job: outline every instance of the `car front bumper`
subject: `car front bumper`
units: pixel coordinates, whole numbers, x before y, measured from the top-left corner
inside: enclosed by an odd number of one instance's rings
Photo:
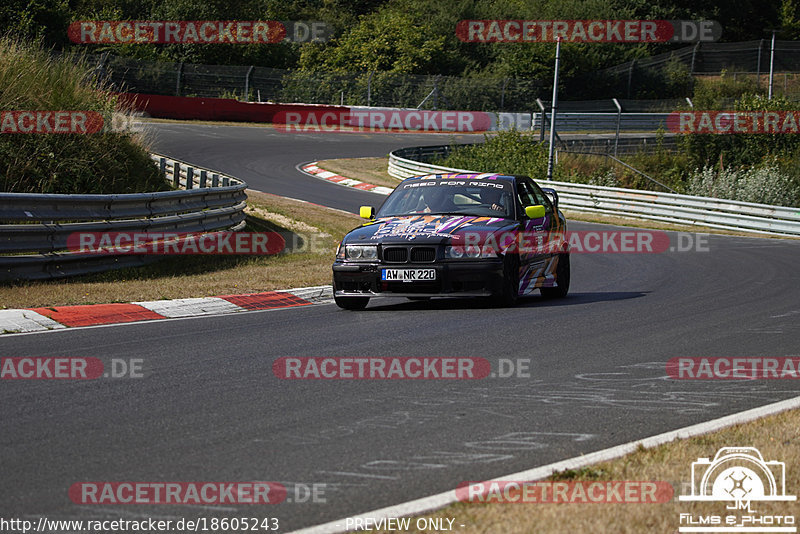
[[[435,263],[413,263],[395,264],[338,262],[333,264],[333,288],[336,296],[401,297],[432,296],[463,297],[486,297],[502,293],[503,275],[503,263],[501,259],[484,259],[473,261],[469,260]],[[436,269],[436,277],[435,281],[417,281],[409,282],[381,280],[381,269]]]

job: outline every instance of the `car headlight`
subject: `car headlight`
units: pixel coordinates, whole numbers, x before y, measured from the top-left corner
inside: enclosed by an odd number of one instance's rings
[[[482,247],[478,245],[459,246],[445,246],[445,257],[449,259],[475,259],[498,258],[498,251],[491,245]]]
[[[345,255],[346,259],[354,261],[373,261],[377,260],[377,245],[345,245]]]

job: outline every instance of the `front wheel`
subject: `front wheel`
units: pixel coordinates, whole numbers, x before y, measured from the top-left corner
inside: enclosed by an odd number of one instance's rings
[[[370,299],[369,297],[344,297],[334,296],[334,301],[340,308],[348,310],[361,310],[365,309]]]
[[[546,298],[562,298],[567,296],[570,284],[570,256],[568,252],[566,253],[560,253],[558,256],[558,264],[556,270],[556,287],[544,287],[540,288],[542,296]]]
[[[512,307],[516,305],[518,301],[519,291],[519,260],[518,256],[511,254],[507,254],[503,263],[503,272],[502,289],[500,293],[491,299],[493,305],[501,307]]]

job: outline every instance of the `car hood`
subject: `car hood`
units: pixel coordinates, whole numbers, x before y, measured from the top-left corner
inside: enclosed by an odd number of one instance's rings
[[[474,232],[484,236],[491,233],[511,231],[519,227],[518,223],[512,219],[486,217],[451,215],[413,215],[382,218],[351,231],[343,241],[348,244],[438,244],[462,241],[467,232]]]

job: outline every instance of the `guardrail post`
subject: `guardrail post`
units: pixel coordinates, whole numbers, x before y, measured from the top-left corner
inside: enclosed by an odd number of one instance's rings
[[[176,161],[176,162],[173,163],[173,184],[176,189],[180,189],[180,163]]]
[[[217,173],[213,173],[212,176],[212,187],[218,187],[219,185],[219,176]]]
[[[229,186],[229,177],[225,176],[223,176],[222,182],[222,186],[225,187]]]
[[[201,170],[200,173],[200,183],[199,187],[202,189],[207,187],[207,171],[205,170]]]
[[[166,177],[166,158],[161,157],[160,159],[159,157],[159,167],[160,173],[162,177]]]
[[[191,167],[187,167],[186,176],[186,190],[191,190],[193,187],[194,173],[194,169]]]

